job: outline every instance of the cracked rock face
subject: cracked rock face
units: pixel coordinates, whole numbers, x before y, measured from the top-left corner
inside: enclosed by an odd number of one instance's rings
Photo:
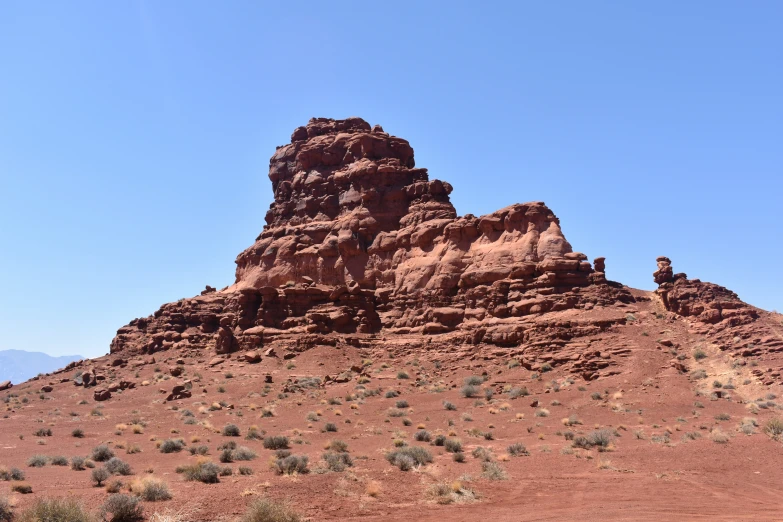
[[[530,338],[524,318],[555,311],[634,301],[629,291],[604,279],[604,258],[597,258],[593,267],[584,254],[573,251],[555,215],[543,202],[518,203],[484,216],[458,216],[450,200],[451,184],[429,177],[426,169],[416,167],[410,143],[358,118],[339,120],[316,118],[293,132],[290,143],[277,148],[270,161],[269,175],[274,195],[263,230],[254,243],[236,258],[236,283],[220,292],[208,286],[200,296],[165,305],[151,317],[135,320],[119,330],[112,344],[112,352],[127,350],[149,353],[173,347],[209,348],[220,354],[256,348],[278,338],[295,336],[297,343],[326,342],[332,334],[450,334],[464,341],[516,345]]]

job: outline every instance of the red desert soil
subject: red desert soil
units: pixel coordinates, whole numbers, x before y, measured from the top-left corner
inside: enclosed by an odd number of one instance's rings
[[[91,483],[90,472],[52,464],[51,456],[89,456],[93,448],[104,443],[132,467],[133,475],[116,477],[126,485],[144,475],[164,479],[172,492],[172,500],[143,503],[146,514],[179,514],[169,520],[235,521],[255,497],[284,500],[309,520],[475,520],[488,515],[494,520],[783,520],[782,444],[766,426],[780,416],[783,316],[748,306],[728,289],[673,273],[670,260],[659,257],[655,292],[638,291],[606,279],[605,260],[573,252],[552,212],[542,203],[517,204],[484,217],[457,216],[448,198],[452,187],[415,167],[409,143],[355,117],[347,120],[314,119],[294,132],[291,144],[278,148],[269,165],[275,198],[258,241],[238,257],[236,284],[173,303],[120,329],[109,354],[0,391],[5,410],[0,421],[0,467],[22,469],[33,493],[10,493],[15,480],[0,483],[19,511],[41,497],[76,496],[96,510],[109,494]],[[275,473],[275,450],[264,448],[263,437],[287,435],[292,454],[309,456],[309,472],[289,475]],[[232,468],[216,485],[185,481],[176,468],[202,459]],[[401,447],[425,447],[433,461],[404,471],[389,462],[386,455]],[[331,472],[322,457],[333,440],[345,441],[352,466]],[[252,450],[255,459],[221,464],[219,446],[231,440]],[[183,439],[183,451],[163,454],[158,448],[165,439]],[[33,454],[50,457],[44,467],[27,466]],[[457,462],[450,451],[459,440],[465,462]],[[228,423],[239,427],[239,437],[221,435]],[[208,447],[207,456],[190,455],[199,445]],[[239,475],[240,466],[253,469],[251,475]],[[247,439],[253,425],[261,437]],[[472,376],[475,390],[464,388]]]

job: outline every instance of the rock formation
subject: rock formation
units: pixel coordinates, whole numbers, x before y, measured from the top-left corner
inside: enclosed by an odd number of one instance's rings
[[[270,160],[269,176],[274,194],[264,228],[255,243],[238,256],[235,284],[218,292],[209,286],[198,296],[165,305],[151,317],[137,319],[119,330],[111,346],[112,353],[127,351],[150,353],[171,348],[209,349],[218,354],[254,349],[283,338],[299,346],[340,341],[355,342],[363,336],[405,334],[448,335],[451,341],[515,346],[532,340],[544,330],[548,338],[580,336],[579,327],[571,325],[539,325],[529,319],[545,313],[635,301],[630,292],[619,284],[606,282],[603,258],[597,258],[593,267],[582,253],[574,252],[563,234],[557,216],[542,202],[515,204],[479,218],[469,214],[459,218],[449,199],[451,184],[430,179],[426,169],[416,167],[410,143],[358,118],[339,120],[318,118],[295,130],[289,144],[278,148]],[[586,325],[585,332],[607,327]]]
[[[685,273],[674,274],[670,259],[666,257],[657,257],[657,269],[653,274],[654,280],[659,286],[655,293],[660,299],[665,309],[683,317],[691,319],[701,327],[695,330],[710,336],[721,343],[721,350],[731,349],[738,355],[749,356],[765,351],[783,351],[783,341],[775,332],[771,331],[767,323],[758,321],[763,311],[745,303],[732,291],[719,285],[694,279],[688,279]]]

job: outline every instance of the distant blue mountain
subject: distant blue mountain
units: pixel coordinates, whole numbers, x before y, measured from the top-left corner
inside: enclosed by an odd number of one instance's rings
[[[77,355],[70,355],[55,357],[50,356],[44,353],[36,352],[29,352],[21,350],[0,350],[0,382],[8,380],[15,384],[23,382],[41,373],[49,373],[67,366],[71,362],[80,360],[84,357]]]

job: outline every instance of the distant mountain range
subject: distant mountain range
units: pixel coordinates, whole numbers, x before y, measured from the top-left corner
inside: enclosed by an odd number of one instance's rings
[[[71,362],[83,359],[83,357],[78,355],[69,355],[54,357],[44,353],[36,352],[29,352],[21,350],[0,350],[0,382],[8,380],[15,384],[23,382],[41,373],[48,373],[62,368]]]

